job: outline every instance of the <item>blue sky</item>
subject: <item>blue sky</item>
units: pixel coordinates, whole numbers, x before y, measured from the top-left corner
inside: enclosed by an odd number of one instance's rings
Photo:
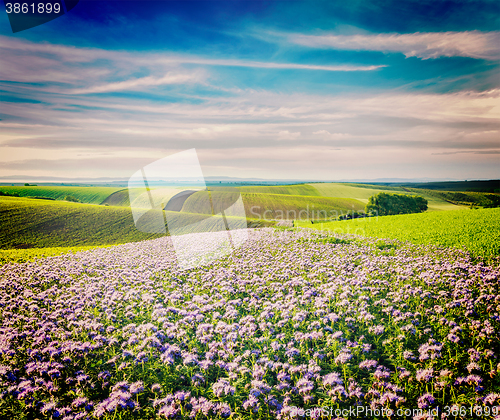
[[[195,146],[205,175],[270,178],[335,179],[420,178],[480,179],[500,177],[500,3],[496,1],[428,1],[263,1],[181,1],[81,1],[71,12],[43,25],[13,34],[6,13],[0,17],[0,96],[0,177],[15,179],[25,176],[71,178],[126,178],[151,161]]]

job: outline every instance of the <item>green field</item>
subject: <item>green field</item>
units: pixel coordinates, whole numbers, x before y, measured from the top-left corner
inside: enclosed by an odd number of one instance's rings
[[[367,236],[390,237],[421,243],[431,243],[449,246],[464,246],[478,255],[498,255],[498,236],[491,236],[497,221],[483,218],[482,210],[461,213],[436,211],[469,208],[448,202],[455,198],[455,203],[463,203],[459,199],[475,200],[479,203],[487,203],[485,194],[441,191],[379,185],[338,183],[316,183],[310,184],[270,186],[210,187],[211,194],[222,192],[222,199],[219,203],[223,208],[235,196],[228,191],[241,191],[247,219],[235,219],[235,223],[255,227],[275,225],[272,219],[305,220],[304,226],[317,228],[322,225],[311,225],[308,219],[320,221],[353,211],[362,211],[369,197],[382,191],[421,194],[429,201],[429,211],[424,214],[405,216],[392,216],[390,222],[383,222],[384,218],[365,220],[344,221],[330,226],[336,229],[352,227],[353,232],[363,226]],[[68,247],[82,247],[110,245],[151,239],[163,235],[140,232],[135,226],[130,208],[128,189],[111,187],[53,186],[1,186],[0,191],[9,194],[20,194],[21,198],[0,196],[0,262],[10,260],[20,261],[42,255],[51,255],[69,251]],[[184,228],[174,234],[189,233],[193,230],[190,225],[204,221],[205,230],[224,229],[223,219],[207,219],[206,215],[211,213],[211,207],[206,208],[206,197],[199,193],[191,196],[185,202],[181,212],[168,212],[169,218]],[[182,188],[151,188],[151,194],[168,198],[178,193]],[[148,214],[140,221],[145,227],[167,214],[159,210]],[[134,207],[149,208],[149,194],[144,194],[135,200]],[[71,203],[63,201],[69,195],[82,203]]]
[[[248,214],[251,207],[259,206],[261,216],[267,209],[274,213],[278,211],[291,212],[307,211],[306,196],[310,207],[315,206],[315,211],[345,211],[354,209],[362,211],[359,202],[366,204],[369,197],[382,191],[422,194],[429,202],[429,211],[457,209],[457,205],[446,201],[447,197],[431,191],[423,191],[404,189],[400,187],[392,187],[362,184],[328,183],[269,186],[243,186],[234,188],[242,192]],[[111,187],[49,186],[1,186],[0,191],[9,194],[17,194],[23,197],[33,197],[63,200],[68,196],[72,196],[82,203],[124,207],[130,206],[128,189]],[[161,195],[169,198],[183,189],[179,187],[171,188],[155,188],[150,189],[153,195]],[[146,194],[134,203],[134,207],[149,207],[149,199]],[[228,187],[210,187],[214,192],[229,189]],[[188,206],[182,211],[191,212],[192,208]],[[347,202],[345,199],[356,201]],[[324,201],[321,197],[329,199]]]
[[[255,194],[261,194],[265,200],[265,195],[280,195],[318,197],[324,196],[323,194],[311,185],[303,184],[299,185],[269,186],[253,186],[231,187],[209,187],[210,191],[220,192],[229,191],[240,191],[244,196],[255,197]],[[105,204],[119,206],[130,206],[128,190],[121,190],[113,193],[102,202]],[[150,192],[160,194],[160,189],[153,188]],[[340,198],[355,198],[348,195],[339,195]],[[166,196],[172,196],[168,190]],[[176,189],[177,193],[182,190]],[[186,211],[190,211],[186,207]]]
[[[6,250],[0,249],[0,265],[8,263],[21,263],[35,260],[39,258],[43,258],[52,256],[56,256],[64,254],[73,254],[79,251],[83,251],[95,248],[98,246],[80,246],[78,247],[48,247],[42,248],[20,249],[10,249]],[[107,247],[113,245],[100,245],[99,248]]]
[[[296,185],[291,185],[269,186],[250,186],[238,187],[236,188],[242,192],[249,193],[274,194],[297,195],[312,196],[320,196],[322,195],[314,186],[306,184],[300,184]]]
[[[321,196],[331,197],[352,198],[359,200],[366,204],[368,201],[369,197],[383,191],[388,192],[405,192],[400,188],[395,189],[375,188],[377,186],[358,186],[358,184],[327,183],[318,183],[316,184],[309,184],[312,186],[318,191]]]
[[[246,193],[241,193],[247,217],[255,219],[318,219],[325,220],[353,210],[357,211],[363,210],[365,205],[361,201],[348,198],[338,198],[311,196],[262,193]],[[189,197],[184,204],[182,210],[183,212],[198,213],[202,213],[211,212],[210,207],[206,206],[207,201],[206,194],[198,193]],[[224,208],[230,206],[230,199],[235,195],[231,193],[218,192],[217,201]]]
[[[122,207],[110,207],[55,201],[49,201],[24,198],[0,197],[0,249],[22,249],[52,247],[93,246],[119,244],[140,241],[164,236],[164,233],[143,233],[136,228],[130,208]],[[220,218],[208,218],[204,215],[175,212],[168,212],[169,218],[175,225],[184,227],[174,232],[177,234],[193,232],[192,225],[196,223],[202,223],[195,231],[213,231],[225,229],[224,221]],[[146,214],[138,223],[146,228],[151,227],[158,217],[163,221],[163,213],[160,210]],[[273,224],[262,222],[250,222],[251,227],[267,226]],[[247,226],[246,219],[234,218],[236,224]]]
[[[0,192],[4,192],[10,194],[17,194],[22,197],[42,197],[51,198],[57,200],[64,200],[66,196],[71,196],[83,203],[94,204],[101,204],[107,197],[115,192],[123,189],[124,188],[106,187],[94,187],[50,186],[0,186]]]
[[[297,222],[297,226],[343,233],[357,234],[366,237],[388,238],[411,242],[417,244],[429,244],[466,249],[474,256],[492,258],[500,256],[500,208],[494,209],[480,209],[472,210],[464,209],[453,211],[377,217],[356,219],[352,220],[312,224],[308,222]]]
[[[409,191],[419,194],[427,196],[431,198],[436,198],[439,200],[445,200],[448,202],[456,205],[469,206],[473,205],[488,208],[500,207],[500,194],[496,193],[467,192],[455,191],[445,191],[431,190],[412,188],[408,188]]]
[[[4,249],[15,248],[31,248],[94,245],[102,245],[131,242],[160,237],[154,234],[148,234],[138,231],[135,227],[131,212],[129,208],[97,206],[95,205],[31,199],[27,198],[0,197],[0,248]]]
[[[462,207],[456,204],[447,202],[445,198],[435,194],[431,194],[427,191],[422,191],[415,189],[411,189],[400,187],[391,187],[371,185],[355,184],[329,183],[318,183],[316,184],[309,184],[316,188],[322,196],[333,197],[354,198],[366,204],[370,197],[381,192],[412,194],[417,194],[422,196],[428,200],[428,211],[456,210]]]
[[[121,189],[123,190],[116,191],[111,194],[103,200],[102,204],[112,206],[130,206],[129,194],[128,189]]]
[[[490,202],[481,193],[462,193],[391,186],[347,183],[315,183],[313,184],[281,185],[277,186],[243,186],[232,188],[241,191],[245,198],[250,198],[251,206],[259,205],[263,208],[270,205],[267,209],[275,211],[291,204],[292,207],[285,209],[298,211],[305,208],[301,205],[295,206],[294,201],[298,202],[297,196],[309,197],[312,206],[316,204],[311,197],[325,197],[339,199],[353,199],[366,204],[369,197],[380,192],[396,192],[422,195],[429,201],[429,211],[453,210],[473,202],[480,205]],[[128,189],[112,187],[56,186],[0,186],[0,193],[17,194],[22,197],[33,197],[63,200],[68,196],[72,196],[82,203],[95,204],[102,204],[110,206],[130,206]],[[163,195],[168,198],[181,191],[182,187],[162,188],[153,187],[150,191],[155,195]],[[134,203],[134,207],[148,207],[148,198],[145,194],[143,198]],[[285,199],[282,204],[279,198],[266,198],[266,195],[294,196],[290,199]],[[325,204],[331,209],[337,209],[330,203],[323,202],[318,206],[323,210]],[[211,190],[225,190],[229,187],[210,187]],[[345,209],[345,204],[340,201],[338,209]],[[256,194],[262,195],[259,203]],[[356,209],[358,203],[353,203]]]
[[[492,193],[496,192],[500,192],[500,180],[472,180],[470,181],[458,181],[436,182],[423,183],[405,184],[406,187],[423,189],[447,191],[462,191],[467,192],[471,191]]]

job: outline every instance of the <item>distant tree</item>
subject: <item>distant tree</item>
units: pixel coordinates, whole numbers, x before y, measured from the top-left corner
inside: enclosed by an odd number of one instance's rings
[[[30,186],[30,184],[29,183],[25,183],[24,186]]]
[[[412,213],[419,213],[428,209],[428,202],[424,197],[412,195],[385,193],[382,192],[370,197],[367,205],[365,211],[367,214],[384,216],[385,215],[407,214]]]

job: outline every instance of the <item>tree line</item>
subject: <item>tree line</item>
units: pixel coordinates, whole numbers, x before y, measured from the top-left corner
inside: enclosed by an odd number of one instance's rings
[[[428,202],[424,197],[416,195],[396,194],[382,192],[370,197],[365,209],[366,214],[371,215],[376,215],[380,216],[391,215],[415,213],[419,213],[427,210],[428,206]]]

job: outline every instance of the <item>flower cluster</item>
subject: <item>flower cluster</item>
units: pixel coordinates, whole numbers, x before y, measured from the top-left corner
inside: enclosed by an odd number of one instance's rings
[[[326,232],[264,229],[250,231],[250,238],[234,253],[207,266],[191,269],[179,269],[170,239],[166,238],[0,266],[0,415],[7,418],[108,419],[194,418],[277,419],[294,418],[298,408],[310,409],[315,418],[322,418],[322,410],[312,410],[320,404],[341,409],[359,404],[374,408],[431,408],[458,405],[493,406],[499,404],[500,290],[498,268],[474,262],[462,251],[391,242],[390,247],[379,247],[379,241],[352,236],[337,237]]]

